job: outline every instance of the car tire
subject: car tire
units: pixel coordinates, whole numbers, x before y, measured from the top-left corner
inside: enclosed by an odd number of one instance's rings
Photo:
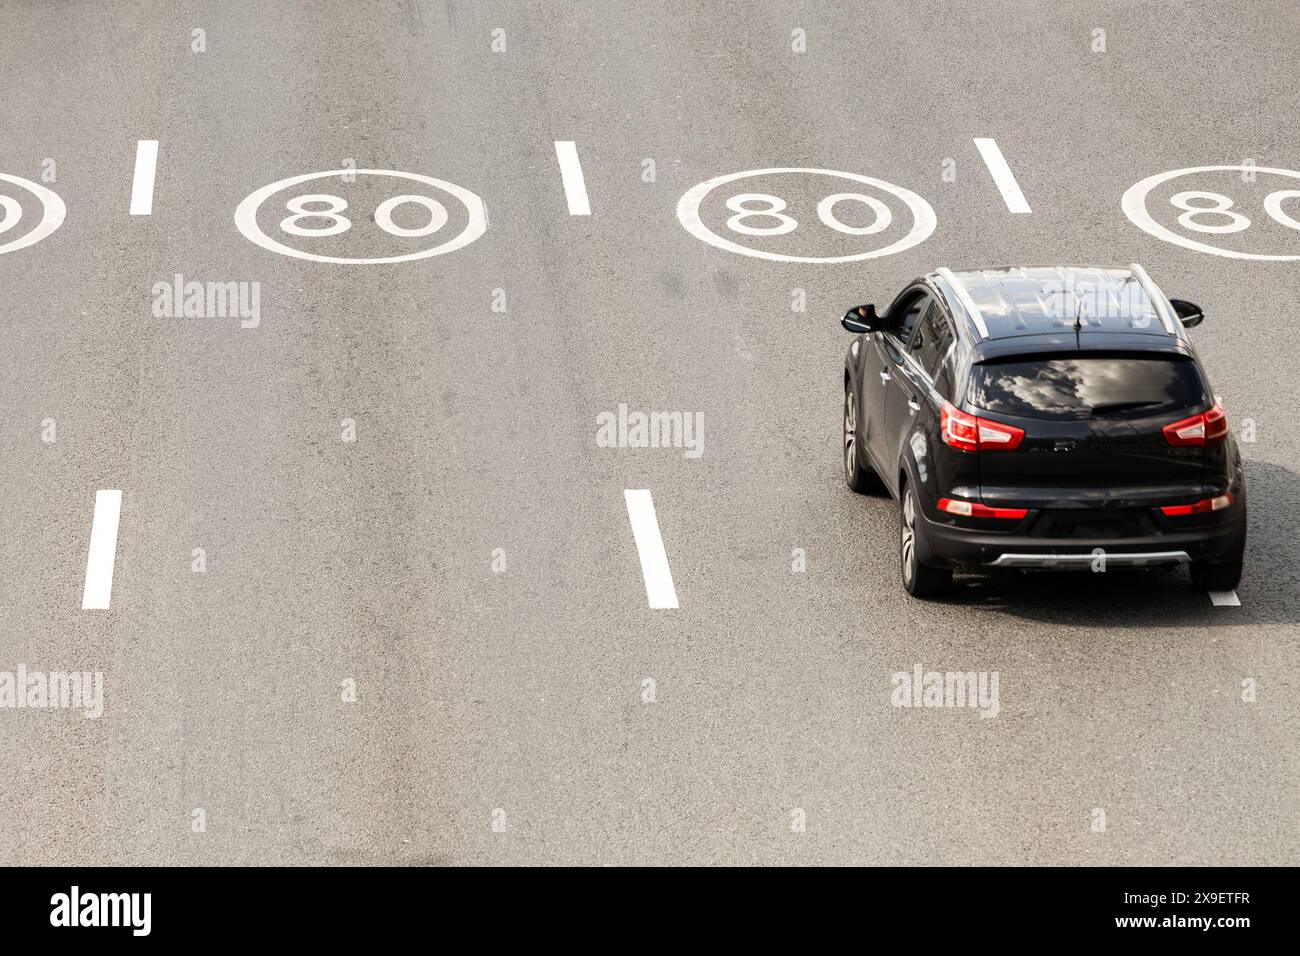
[[[951,568],[933,567],[922,563],[919,558],[924,530],[924,522],[916,497],[908,483],[904,482],[900,489],[900,570],[904,588],[911,596],[924,599],[942,595],[951,589],[953,573]]]
[[[1243,568],[1243,559],[1239,557],[1234,560],[1223,562],[1193,561],[1190,565],[1190,574],[1192,582],[1197,588],[1208,591],[1232,591],[1240,584]]]
[[[884,488],[879,478],[873,470],[861,464],[857,446],[857,424],[859,420],[856,397],[847,380],[845,386],[842,422],[843,426],[843,464],[846,483],[853,492],[860,494],[878,492]]]

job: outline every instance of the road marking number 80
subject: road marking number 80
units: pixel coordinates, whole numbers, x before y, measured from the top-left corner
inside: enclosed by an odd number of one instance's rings
[[[1244,165],[1191,167],[1155,174],[1132,185],[1122,196],[1121,206],[1126,216],[1142,230],[1166,242],[1196,251],[1228,258],[1264,261],[1300,261],[1300,254],[1288,251],[1265,253],[1216,246],[1194,237],[1236,234],[1251,229],[1252,218],[1237,209],[1234,200],[1221,193],[1205,190],[1186,190],[1174,193],[1169,199],[1170,206],[1179,211],[1176,224],[1186,231],[1181,233],[1159,222],[1147,207],[1148,196],[1157,186],[1182,177],[1229,173],[1249,174],[1248,182],[1253,182],[1256,176],[1275,176],[1289,182],[1292,188],[1277,189],[1267,194],[1262,202],[1262,209],[1272,221],[1285,228],[1300,231],[1300,220],[1283,208],[1284,204],[1300,198],[1300,188],[1295,188],[1300,172],[1291,169]]]
[[[469,190],[450,182],[423,175],[393,170],[345,169],[303,174],[275,182],[256,190],[239,203],[234,216],[237,228],[246,238],[265,249],[294,258],[326,263],[368,265],[408,262],[448,253],[465,247],[483,235],[487,228],[486,210],[481,198]],[[258,222],[259,208],[274,195],[304,183],[348,175],[384,177],[406,180],[451,196],[464,210],[465,225],[458,234],[430,248],[366,258],[329,255],[287,245],[263,231]],[[279,230],[286,236],[311,239],[341,235],[352,229],[353,221],[343,213],[349,208],[347,200],[335,194],[309,193],[291,197],[283,203],[290,215],[279,219]],[[450,220],[447,205],[427,195],[403,193],[389,197],[378,204],[373,213],[374,222],[388,235],[400,238],[418,238],[430,236],[442,230]],[[395,211],[405,205],[420,205],[430,216],[426,224],[410,227],[399,226],[393,219]]]
[[[822,198],[817,205],[817,216],[824,225],[847,235],[870,235],[886,230],[892,221],[892,215],[886,205],[873,197],[858,193],[836,193]],[[737,214],[727,220],[727,227],[737,233],[754,236],[774,236],[787,234],[798,228],[798,221],[785,213],[786,201],[774,195],[762,193],[744,193],[734,195],[725,202],[726,208]],[[872,210],[874,218],[870,224],[860,227],[846,225],[835,216],[834,209],[837,204],[846,201],[860,202]],[[744,224],[744,220],[756,217],[769,217],[777,220],[779,224],[766,228]],[[766,209],[749,209],[745,204],[765,203]]]
[[[34,244],[56,231],[62,224],[66,215],[66,208],[61,198],[46,187],[17,176],[0,173],[0,182],[19,187],[41,203],[41,216],[35,227],[27,233],[0,243],[0,254],[15,251]],[[24,217],[23,205],[27,200],[0,194],[0,235],[10,232]]]
[[[434,234],[447,223],[449,216],[445,206],[430,197],[418,195],[401,195],[384,200],[376,209],[374,215],[375,222],[387,233],[400,237],[420,237]],[[294,214],[281,221],[280,228],[286,233],[302,237],[322,237],[340,234],[351,228],[352,222],[340,213],[349,206],[345,199],[329,194],[306,194],[286,201],[286,208]],[[430,221],[425,226],[412,228],[400,227],[394,223],[392,216],[395,208],[408,203],[422,205],[430,212]],[[299,220],[319,218],[332,220],[329,226],[313,228],[300,225]],[[322,210],[311,210],[304,208],[309,204],[327,206]]]
[[[1170,204],[1184,212],[1178,217],[1179,224],[1193,231],[1210,234],[1224,234],[1240,232],[1252,226],[1250,218],[1239,212],[1233,210],[1234,202],[1225,195],[1208,191],[1192,190],[1177,193],[1170,198]],[[1263,203],[1264,209],[1273,220],[1285,227],[1300,230],[1300,223],[1282,209],[1282,201],[1300,197],[1300,190],[1277,190],[1267,196]],[[1214,215],[1230,218],[1231,222],[1214,224],[1197,221],[1197,216]],[[1191,205],[1192,200],[1207,200],[1212,205]]]
[[[677,210],[679,221],[688,232],[710,245],[736,254],[782,262],[833,263],[851,262],[891,255],[919,244],[932,234],[936,224],[933,210],[925,200],[910,190],[881,180],[853,173],[806,167],[781,167],[745,171],[716,177],[691,187],[679,200]],[[767,238],[789,235],[799,229],[801,222],[786,211],[788,202],[780,196],[762,192],[743,192],[732,194],[725,201],[725,208],[732,214],[725,221],[725,230],[714,231],[701,219],[701,205],[713,190],[736,181],[774,175],[797,175],[816,178],[823,183],[828,178],[862,184],[892,196],[902,204],[910,215],[910,227],[903,237],[882,247],[861,249],[840,255],[813,256],[784,253],[745,245],[727,236]],[[816,205],[817,218],[824,226],[844,236],[871,236],[884,232],[894,222],[889,206],[874,196],[854,191],[825,194]],[[855,203],[870,209],[873,219],[865,225],[849,225],[839,218],[836,208],[849,203]]]
[[[3,211],[3,215],[0,219],[0,233],[4,233],[18,223],[22,215],[21,205],[17,201],[6,195],[0,195],[0,207]]]

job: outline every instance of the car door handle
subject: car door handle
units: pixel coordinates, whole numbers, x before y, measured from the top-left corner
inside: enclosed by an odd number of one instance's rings
[[[888,371],[880,371],[880,378],[883,384],[891,380],[891,376]]]
[[[921,405],[915,401],[909,398],[908,403],[909,409],[913,412],[917,412],[921,410]]]

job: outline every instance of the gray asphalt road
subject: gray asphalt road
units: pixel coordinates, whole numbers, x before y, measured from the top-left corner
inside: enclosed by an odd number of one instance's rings
[[[1300,493],[1293,316],[1300,264],[1210,255],[1141,231],[1120,209],[1125,189],[1154,173],[1212,165],[1300,168],[1294,137],[1299,19],[1292,3],[765,3],[27,3],[5,0],[0,173],[45,185],[67,204],[64,225],[37,244],[0,254],[5,347],[0,354],[0,671],[102,671],[104,714],[0,706],[0,825],[11,863],[882,863],[1282,864],[1300,850],[1297,642]],[[839,470],[840,313],[859,301],[887,302],[909,278],[942,265],[1135,261],[1210,315],[1194,337],[1236,427],[1246,428],[1252,530],[1239,607],[1216,606],[1180,573],[971,578],[944,604],[909,601],[898,583],[893,502],[850,495]],[[856,172],[917,192],[935,211],[934,234],[894,255],[832,265],[744,256],[705,244],[678,221],[678,198],[711,177],[778,166]],[[235,227],[234,208],[255,189],[289,177],[350,167],[421,173],[471,190],[486,203],[487,232],[465,248],[410,262],[359,266],[298,259],[255,245]],[[886,192],[814,174],[784,174],[731,189],[782,196],[799,228],[773,239],[735,232],[720,191],[700,211],[712,232],[771,253],[827,257],[880,248],[906,234],[909,211]],[[421,192],[444,201],[454,234],[470,213],[423,184],[365,175],[319,179],[267,201],[258,225],[293,248],[349,258],[397,256],[446,240],[386,234],[371,215],[386,196]],[[1295,180],[1206,172],[1176,188],[1229,194],[1252,225],[1230,235],[1179,230],[1169,183],[1151,192],[1155,218],[1182,235],[1239,251],[1300,256],[1296,228],[1267,215],[1260,200]],[[597,447],[596,416],[619,406],[702,414],[704,451]],[[922,669],[999,673],[999,712],[893,707],[891,676]],[[259,284],[261,321],[155,316],[155,283],[185,279]],[[680,607],[650,608],[624,490],[650,489]],[[81,608],[98,489],[123,491],[109,609]],[[895,222],[878,235],[837,233],[814,213],[828,186],[887,200]],[[288,198],[308,192],[346,197],[353,228],[335,237],[294,237],[280,228]],[[1010,213],[972,140],[995,138],[1033,212]],[[553,142],[575,142],[593,214],[570,216]],[[151,215],[129,215],[137,142],[160,141]],[[0,234],[4,244],[41,218],[26,187],[0,180],[24,215]],[[431,214],[408,202],[392,213],[397,229],[418,230]],[[832,212],[860,232],[864,204],[846,199]]]

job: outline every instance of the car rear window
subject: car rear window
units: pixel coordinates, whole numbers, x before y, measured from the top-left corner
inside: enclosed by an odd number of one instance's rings
[[[1051,357],[974,365],[967,398],[970,404],[991,413],[1027,418],[1063,420],[1103,417],[1142,417],[1185,409],[1194,412],[1207,403],[1206,388],[1194,361],[1183,359],[1091,355]]]

